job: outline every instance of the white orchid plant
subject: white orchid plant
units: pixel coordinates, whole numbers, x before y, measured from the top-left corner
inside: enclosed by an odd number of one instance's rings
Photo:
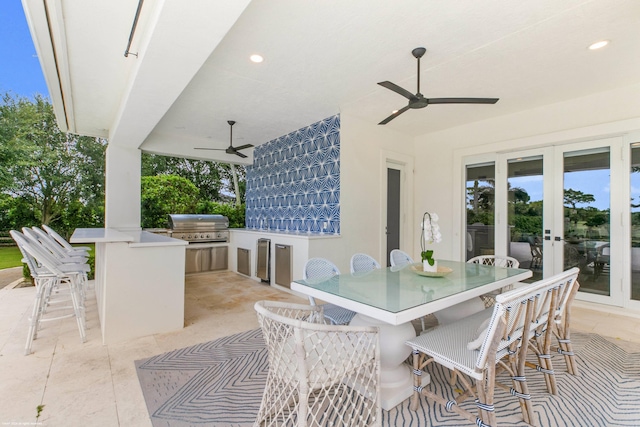
[[[431,267],[434,265],[435,261],[433,257],[433,250],[426,250],[426,244],[439,243],[442,241],[442,237],[439,226],[437,222],[439,218],[437,214],[433,213],[425,212],[423,216],[423,220],[421,226],[422,231],[421,236],[421,255],[422,261],[427,261]]]

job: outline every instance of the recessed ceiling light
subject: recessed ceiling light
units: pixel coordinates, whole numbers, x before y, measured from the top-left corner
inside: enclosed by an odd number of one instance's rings
[[[399,110],[394,110],[393,109],[392,114],[394,114],[398,113]]]
[[[609,44],[609,41],[607,40],[602,40],[591,44],[588,48],[588,49],[593,50],[599,49]]]
[[[260,55],[256,54],[254,54],[250,56],[250,60],[255,63],[259,63],[263,62],[264,58]]]

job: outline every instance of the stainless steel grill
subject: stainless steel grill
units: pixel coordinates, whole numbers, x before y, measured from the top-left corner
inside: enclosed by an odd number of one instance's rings
[[[222,215],[188,214],[171,214],[169,217],[169,230],[168,234],[172,237],[190,242],[229,242],[229,234],[228,227],[229,223],[228,218]]]

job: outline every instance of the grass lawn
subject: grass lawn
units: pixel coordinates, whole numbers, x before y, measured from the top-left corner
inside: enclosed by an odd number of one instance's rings
[[[0,247],[0,270],[13,267],[22,267],[23,263],[21,262],[22,256],[17,246],[12,247]],[[94,245],[86,245],[92,248],[90,253],[93,254],[94,252]]]
[[[21,262],[22,256],[18,247],[0,247],[0,270],[13,267],[20,267],[24,264]]]

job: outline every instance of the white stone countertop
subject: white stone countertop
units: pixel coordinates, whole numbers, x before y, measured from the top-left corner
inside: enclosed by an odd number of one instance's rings
[[[186,241],[156,234],[145,231],[138,231],[136,232],[128,232],[134,237],[134,241],[128,244],[131,247],[141,247],[164,246],[188,246],[189,243]]]
[[[122,232],[118,230],[110,228],[77,228],[74,232],[70,239],[70,243],[91,243],[114,242],[130,242],[134,241],[134,237],[129,233]]]
[[[130,247],[176,246],[187,246],[188,242],[181,240],[159,235],[145,231],[139,231],[129,230],[125,231],[109,228],[80,228],[75,230],[70,239],[70,243],[113,243],[118,242],[129,243]]]
[[[338,238],[342,237],[338,234],[328,233],[315,233],[299,232],[291,231],[273,230],[261,229],[239,228],[230,228],[229,231],[233,233],[249,233],[265,235],[275,235],[312,240],[315,239],[329,239]]]

